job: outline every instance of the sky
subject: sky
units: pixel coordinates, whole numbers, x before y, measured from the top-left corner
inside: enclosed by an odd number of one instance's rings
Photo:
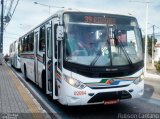
[[[47,5],[54,6],[58,6],[68,8],[83,9],[93,9],[100,10],[108,12],[109,11],[127,14],[131,14],[137,18],[139,24],[142,29],[143,35],[145,32],[146,4],[140,2],[144,2],[146,1],[144,0],[133,0],[131,1],[141,1],[139,2],[130,2],[131,0],[23,0],[19,0],[19,3],[12,18],[10,22],[5,29],[4,34],[4,38],[3,49],[4,55],[8,53],[10,44],[33,28],[42,22],[50,16],[60,9],[61,8],[55,8],[51,7],[49,15],[49,7],[36,4],[33,3],[36,2]],[[160,17],[159,13],[160,9],[160,0],[150,0],[148,16],[148,34],[152,34],[153,30],[152,29],[152,25],[156,25],[155,29],[155,33],[160,33]],[[5,2],[11,0],[4,0]],[[7,10],[8,6],[6,6]]]

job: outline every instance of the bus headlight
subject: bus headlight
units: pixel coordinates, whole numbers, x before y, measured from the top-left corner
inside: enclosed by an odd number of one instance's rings
[[[144,74],[141,74],[140,77],[139,77],[135,80],[132,82],[137,85],[138,84],[144,79]]]
[[[83,89],[87,86],[86,85],[76,79],[72,78],[73,77],[64,76],[65,81],[72,86],[79,89]]]

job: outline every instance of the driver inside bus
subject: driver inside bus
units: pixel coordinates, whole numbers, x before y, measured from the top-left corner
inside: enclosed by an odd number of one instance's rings
[[[88,54],[87,49],[85,48],[87,48],[85,43],[80,39],[80,34],[79,36],[78,31],[77,33],[75,29],[74,31],[73,30],[69,31],[67,38],[68,36],[67,40],[68,38],[67,42],[68,40],[67,45],[68,43],[67,48],[67,49],[69,56],[87,56]]]
[[[75,35],[73,31],[70,31],[68,34],[68,39],[67,37],[68,41],[68,46],[67,47],[70,53],[71,53],[76,50],[76,39]]]
[[[95,33],[93,32],[87,32],[87,31],[83,33],[83,37],[81,39],[78,43],[79,47],[87,52],[88,55],[94,55],[96,47]]]
[[[68,35],[67,38],[68,36],[67,41],[67,53],[70,55],[68,56],[78,55],[78,52],[81,46],[81,45],[78,40],[78,37],[76,32],[72,30],[73,31],[69,31]]]

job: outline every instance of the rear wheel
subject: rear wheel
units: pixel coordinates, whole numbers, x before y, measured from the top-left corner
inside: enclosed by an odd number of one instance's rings
[[[46,92],[46,76],[44,72],[42,74],[42,89],[45,94]]]
[[[13,67],[12,61],[11,59],[10,65],[11,63],[11,67]]]
[[[24,77],[27,82],[28,80],[27,73],[26,66],[24,66]]]

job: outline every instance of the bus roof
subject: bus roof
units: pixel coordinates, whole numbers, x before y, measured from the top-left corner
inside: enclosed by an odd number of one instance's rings
[[[128,13],[129,14],[124,14],[115,12],[111,11],[113,12],[109,11],[105,11],[92,9],[81,9],[81,10],[74,8],[69,8],[65,9],[65,8],[56,12],[44,21],[43,22],[39,24],[35,27],[30,30],[28,30],[30,31],[20,37],[21,38],[28,34],[40,26],[44,23],[52,19],[52,18],[58,16],[56,17],[64,15],[62,14],[68,12],[73,12],[78,13],[76,12],[83,13],[100,13],[105,14],[118,15],[123,16],[134,17],[134,16]]]
[[[66,12],[75,12],[88,13],[99,13],[106,14],[119,15],[127,16],[134,17],[131,13],[124,13],[112,11],[107,10],[107,11],[102,10],[90,9],[86,9],[82,8],[84,9],[69,8],[67,9],[63,9],[56,12],[58,15],[58,13],[62,14]]]

